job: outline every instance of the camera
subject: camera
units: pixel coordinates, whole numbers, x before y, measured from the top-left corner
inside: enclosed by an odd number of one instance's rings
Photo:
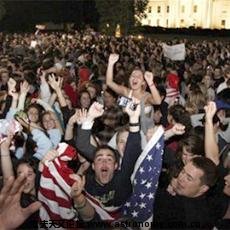
[[[124,108],[127,107],[128,103],[130,103],[130,107],[128,107],[132,110],[135,110],[137,106],[136,104],[132,102],[132,99],[124,96],[120,96],[120,98],[119,96],[117,102],[119,106],[124,107]]]

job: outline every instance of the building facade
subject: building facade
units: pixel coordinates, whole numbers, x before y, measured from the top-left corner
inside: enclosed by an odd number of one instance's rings
[[[142,25],[159,26],[169,28],[182,28],[194,27],[216,29],[230,29],[230,0],[149,0],[146,12],[147,17],[141,21]]]

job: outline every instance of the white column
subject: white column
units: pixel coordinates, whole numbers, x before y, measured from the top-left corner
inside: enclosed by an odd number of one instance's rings
[[[208,0],[207,5],[207,15],[206,24],[206,28],[212,28],[212,14],[213,6],[212,8],[213,2],[212,0]]]
[[[175,16],[174,14],[175,18],[175,25],[177,28],[180,27],[180,0],[176,0],[175,7]]]

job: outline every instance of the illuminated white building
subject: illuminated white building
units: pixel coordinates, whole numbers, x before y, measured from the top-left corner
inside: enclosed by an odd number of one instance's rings
[[[230,0],[149,0],[146,12],[147,17],[141,21],[142,25],[159,26],[169,28],[177,28],[195,26],[193,27],[208,28],[214,29],[215,28],[222,29],[220,28],[230,29]]]

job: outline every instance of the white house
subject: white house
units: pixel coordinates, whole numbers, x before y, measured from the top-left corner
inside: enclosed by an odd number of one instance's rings
[[[230,0],[149,0],[148,6],[146,11],[147,17],[141,21],[142,25],[159,26],[169,28],[180,28],[193,26],[194,27],[206,28],[215,29],[215,28],[219,29],[223,28],[230,29]]]

